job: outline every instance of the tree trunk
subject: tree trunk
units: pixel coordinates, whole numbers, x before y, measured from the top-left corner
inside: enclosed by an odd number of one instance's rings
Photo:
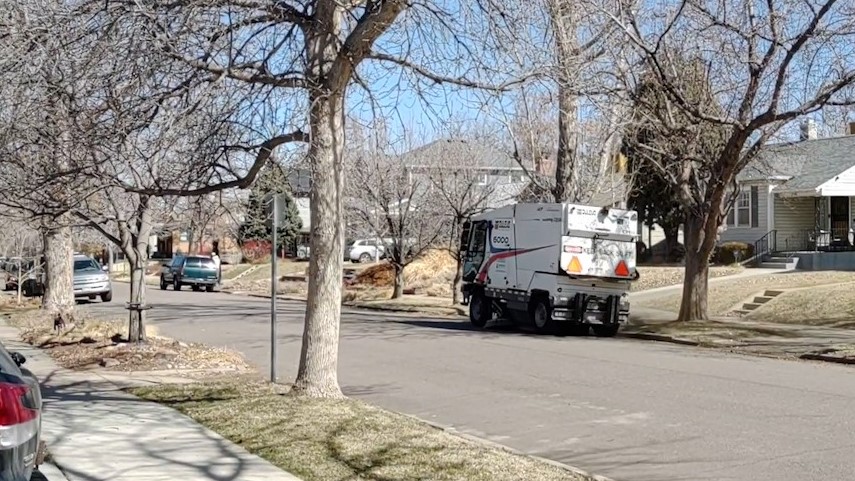
[[[578,8],[576,0],[552,0],[549,5],[555,45],[558,68],[556,80],[558,84],[558,145],[556,157],[555,184],[553,188],[554,202],[574,201],[578,199],[578,168],[576,160],[576,132],[578,120],[578,59],[579,51],[577,34]]]
[[[402,265],[397,263],[393,263],[395,274],[392,297],[392,299],[399,299],[403,297],[404,284],[404,280],[403,271],[404,269]]]
[[[715,226],[712,227],[712,233],[710,233],[711,222],[705,217],[699,217],[695,215],[689,215],[686,220],[684,232],[684,240],[686,249],[685,272],[682,300],[677,321],[708,320],[708,307],[707,302],[708,290],[709,261],[715,242]]]
[[[145,267],[147,260],[142,260],[146,257],[144,253],[135,252],[128,257],[131,267],[130,304],[145,308],[146,300]],[[141,343],[147,340],[145,325],[145,309],[129,309],[129,322],[128,341],[136,343]]]
[[[74,253],[71,227],[52,227],[45,231],[44,238],[44,256],[45,260],[44,275],[44,290],[42,304],[42,308],[52,314],[62,316],[64,321],[69,322],[74,310],[75,302],[73,288],[73,257]]]
[[[460,304],[461,298],[462,270],[463,266],[462,257],[459,252],[455,255],[456,265],[455,274],[452,283],[452,301],[454,305]]]
[[[293,390],[295,394],[317,397],[343,397],[337,378],[337,366],[342,289],[342,278],[344,239],[343,190],[344,92],[334,94],[313,92],[309,99],[311,136],[308,156],[313,173],[313,187],[310,195],[312,232],[310,246],[311,253],[308,274],[308,294],[299,367]]]
[[[559,103],[558,147],[556,159],[555,184],[553,194],[555,202],[574,201],[577,195],[577,176],[575,130],[577,118],[576,95],[562,82],[558,89]]]
[[[673,257],[673,253],[678,244],[678,239],[679,227],[667,226],[662,226],[665,238],[665,251],[664,258],[666,262],[670,262],[674,261]]]

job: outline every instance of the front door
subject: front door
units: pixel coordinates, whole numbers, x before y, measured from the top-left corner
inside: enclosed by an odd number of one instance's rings
[[[831,235],[831,244],[837,246],[846,245],[850,245],[849,239],[850,219],[850,208],[849,197],[831,197],[830,202],[829,215]]]

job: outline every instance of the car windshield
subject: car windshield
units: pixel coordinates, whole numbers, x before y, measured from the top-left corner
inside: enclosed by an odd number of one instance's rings
[[[94,260],[90,259],[83,259],[79,260],[74,260],[74,272],[83,271],[100,271],[100,267]]]
[[[195,257],[188,257],[185,264],[187,267],[198,268],[209,268],[213,269],[216,267],[214,262],[211,258]]]

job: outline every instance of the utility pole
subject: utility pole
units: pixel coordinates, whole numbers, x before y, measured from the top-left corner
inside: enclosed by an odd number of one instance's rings
[[[278,352],[277,354],[277,297],[278,277],[277,273],[278,255],[277,239],[278,235],[279,219],[279,196],[275,193],[272,199],[273,205],[271,254],[271,318],[270,333],[271,337],[270,341],[271,345],[270,356],[270,382],[275,384],[278,380],[277,365]]]

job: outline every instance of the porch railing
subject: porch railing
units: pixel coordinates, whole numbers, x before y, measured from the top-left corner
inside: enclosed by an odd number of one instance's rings
[[[789,233],[782,238],[778,238],[778,250],[782,250],[786,252],[805,251],[848,251],[855,250],[855,246],[852,241],[849,228],[835,228],[831,229],[810,229]]]
[[[740,264],[747,265],[760,262],[765,255],[769,255],[777,251],[776,245],[777,243],[777,230],[772,230],[768,232],[754,243],[754,249],[753,256]]]

